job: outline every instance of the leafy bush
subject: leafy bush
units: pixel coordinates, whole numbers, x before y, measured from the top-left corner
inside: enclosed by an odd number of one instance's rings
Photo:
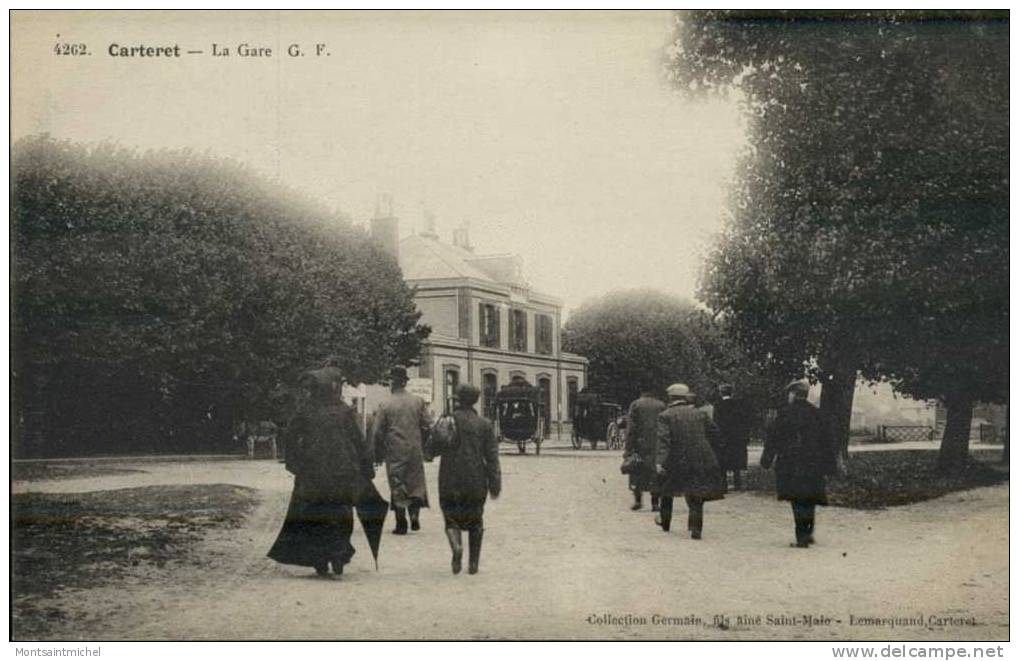
[[[993,467],[990,462],[1000,458],[1000,453],[976,452],[958,473],[946,475],[938,471],[937,452],[922,450],[905,450],[883,451],[851,452],[849,459],[849,469],[846,475],[830,478],[828,482],[829,501],[832,505],[858,509],[879,509],[933,499],[953,492],[997,484],[1009,479],[1008,466]],[[774,470],[765,471],[754,465],[747,473],[747,489],[774,494]]]

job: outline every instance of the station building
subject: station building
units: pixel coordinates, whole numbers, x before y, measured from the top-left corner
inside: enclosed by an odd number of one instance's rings
[[[398,219],[393,215],[391,201],[382,196],[369,226],[374,239],[397,259],[407,284],[416,289],[415,301],[422,314],[421,322],[433,329],[422,350],[418,365],[408,370],[412,380],[408,388],[428,401],[434,414],[449,410],[454,389],[464,381],[481,389],[478,412],[494,419],[494,403],[497,390],[518,374],[540,389],[546,418],[546,431],[562,432],[569,423],[574,396],[586,385],[587,358],[561,350],[561,299],[533,290],[522,276],[522,259],[516,254],[475,254],[466,226],[455,231],[451,242],[441,241],[429,220],[423,232],[400,238]],[[375,386],[368,388],[366,407],[371,412],[383,393]]]

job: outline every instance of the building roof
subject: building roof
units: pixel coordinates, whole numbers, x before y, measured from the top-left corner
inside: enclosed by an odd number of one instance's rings
[[[405,279],[409,281],[431,279],[468,278],[485,282],[498,282],[487,272],[471,263],[482,257],[457,246],[445,243],[437,239],[415,234],[402,239],[399,246],[399,263]]]
[[[405,280],[411,283],[432,280],[460,280],[469,281],[475,285],[491,285],[507,292],[514,289],[526,291],[530,300],[558,306],[563,303],[558,298],[533,290],[523,277],[520,256],[511,253],[489,254],[478,254],[455,245],[442,242],[434,234],[416,235],[404,237],[399,244],[399,264]]]

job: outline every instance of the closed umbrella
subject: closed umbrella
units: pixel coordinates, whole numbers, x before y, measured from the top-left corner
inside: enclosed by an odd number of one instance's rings
[[[375,564],[376,572],[378,569],[378,554],[385,521],[389,508],[389,504],[381,495],[372,482],[368,482],[361,497],[355,507],[356,513],[368,540]]]

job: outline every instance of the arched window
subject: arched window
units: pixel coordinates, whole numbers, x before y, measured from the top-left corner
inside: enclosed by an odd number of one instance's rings
[[[544,420],[544,433],[546,438],[550,435],[551,417],[551,406],[552,402],[551,395],[551,377],[544,375],[539,375],[537,379],[537,386],[540,391],[540,398],[542,410],[541,414]]]
[[[454,400],[456,388],[459,384],[459,368],[452,366],[448,366],[444,368],[444,412],[448,414],[452,412],[455,407]]]
[[[576,397],[579,391],[578,380],[576,377],[568,377],[567,382],[567,409],[566,416],[572,421],[574,413],[574,409],[576,401]]]
[[[490,419],[494,420],[496,416],[496,397],[498,390],[498,373],[494,370],[482,371],[482,401],[481,414]]]

